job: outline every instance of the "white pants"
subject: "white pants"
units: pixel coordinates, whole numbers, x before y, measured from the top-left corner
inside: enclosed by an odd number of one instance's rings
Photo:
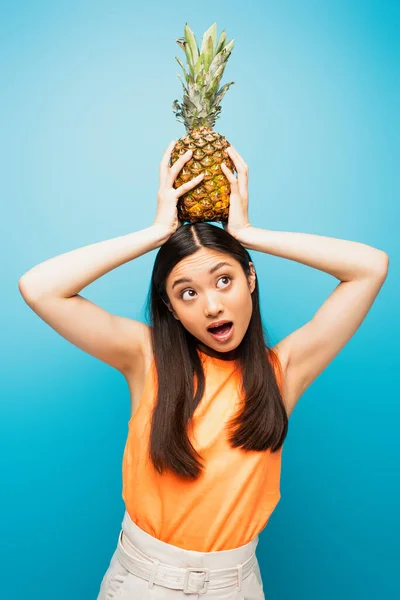
[[[247,600],[265,600],[261,575],[255,552],[258,542],[258,535],[247,544],[234,549],[212,552],[202,552],[186,550],[164,542],[150,535],[137,526],[125,511],[121,529],[118,538],[117,547],[113,554],[108,568],[101,583],[97,600]]]

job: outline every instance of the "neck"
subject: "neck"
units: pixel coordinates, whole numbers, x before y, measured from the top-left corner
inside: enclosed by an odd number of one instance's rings
[[[238,350],[237,348],[230,351],[224,352],[219,352],[211,348],[200,343],[198,346],[199,350],[203,352],[209,356],[223,360],[231,361],[232,360],[236,360],[238,357]]]

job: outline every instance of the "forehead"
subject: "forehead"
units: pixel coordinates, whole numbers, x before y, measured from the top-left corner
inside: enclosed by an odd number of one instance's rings
[[[198,251],[182,260],[172,269],[167,279],[167,284],[172,285],[176,278],[184,275],[192,278],[199,277],[203,275],[208,275],[208,271],[214,266],[220,262],[226,262],[235,267],[237,267],[237,262],[234,258],[227,254],[209,249],[201,248]]]

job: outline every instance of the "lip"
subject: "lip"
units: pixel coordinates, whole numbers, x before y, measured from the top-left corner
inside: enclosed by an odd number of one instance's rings
[[[227,320],[223,320],[215,322],[214,322],[207,326],[207,330],[211,329],[210,328],[225,324],[226,323],[232,323],[233,325],[233,321]]]
[[[229,341],[232,337],[234,333],[234,325],[232,321],[232,325],[228,333],[223,336],[216,337],[215,335],[210,332],[209,331],[210,336],[212,336],[214,340],[220,343],[223,343]]]

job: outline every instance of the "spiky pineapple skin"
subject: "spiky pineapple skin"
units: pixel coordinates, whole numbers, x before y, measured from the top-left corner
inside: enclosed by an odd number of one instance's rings
[[[192,157],[187,161],[175,180],[174,185],[175,189],[203,172],[205,176],[200,183],[179,198],[177,203],[178,217],[181,221],[193,222],[214,221],[227,222],[229,211],[230,185],[220,166],[223,161],[231,171],[235,171],[234,165],[225,149],[230,145],[225,137],[209,127],[204,126],[199,128],[187,130],[187,134],[177,141],[171,153],[170,167],[189,149],[193,151]]]

